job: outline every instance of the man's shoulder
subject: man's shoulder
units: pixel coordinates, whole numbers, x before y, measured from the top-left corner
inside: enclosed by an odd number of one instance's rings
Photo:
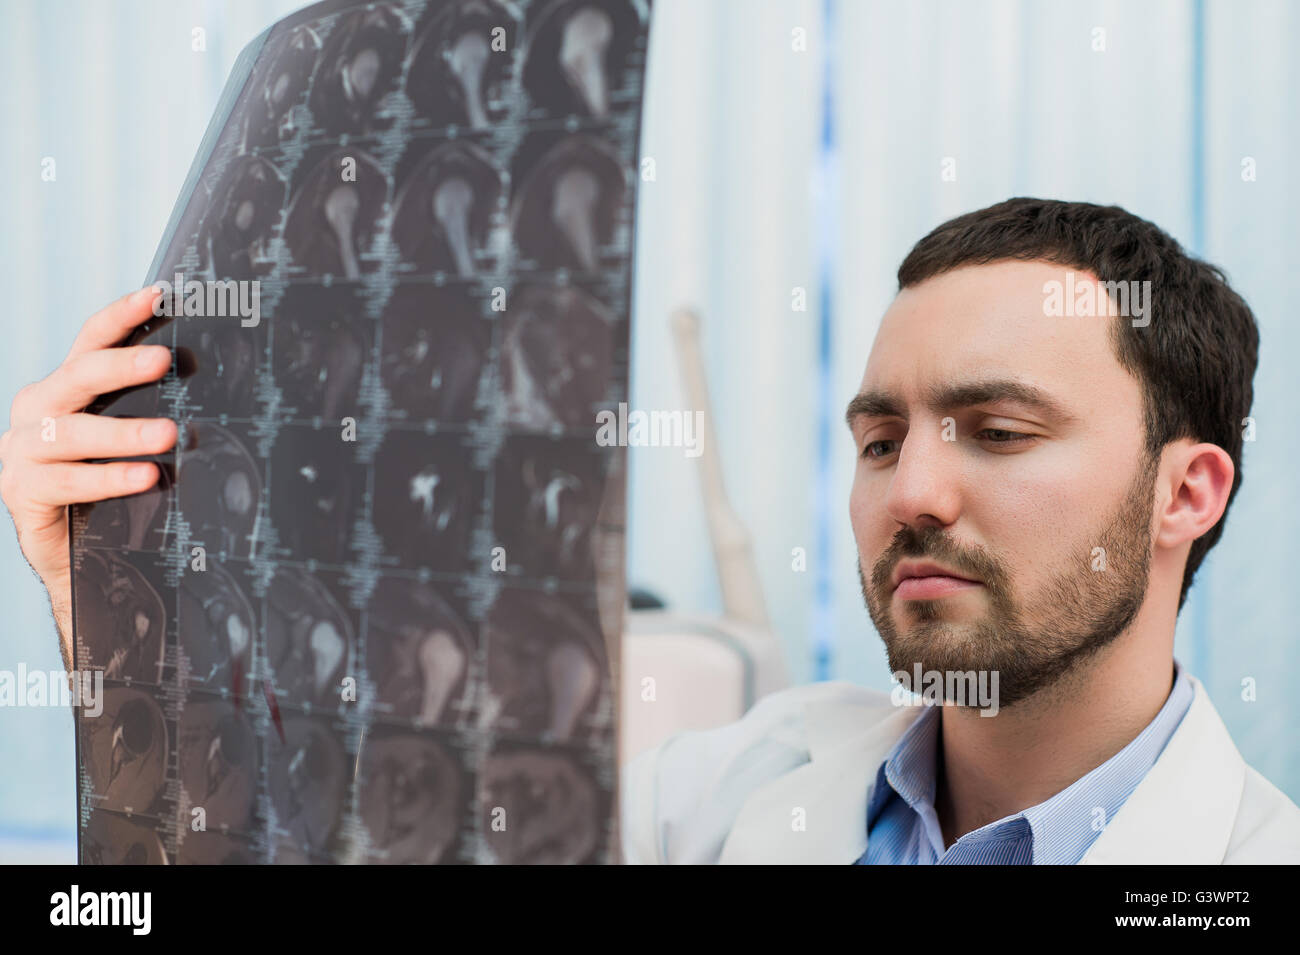
[[[661,765],[667,760],[693,760],[700,755],[713,752],[729,754],[729,763],[754,748],[808,752],[808,722],[824,712],[832,711],[838,714],[860,710],[862,719],[884,718],[896,709],[887,693],[843,681],[827,681],[793,686],[767,695],[759,700],[738,720],[713,729],[685,731],[674,734],[649,753],[642,754],[638,759],[656,754]]]
[[[1219,758],[1205,767],[1204,788],[1212,788],[1214,778],[1240,778],[1240,790],[1228,804],[1235,808],[1222,858],[1223,864],[1300,864],[1300,809],[1286,794],[1246,761],[1237,748],[1203,684],[1192,677],[1192,683],[1197,696],[1192,709],[1200,702],[1201,719],[1197,722],[1184,718],[1196,735],[1190,742],[1198,764],[1207,751],[1217,753]]]
[[[680,732],[630,761],[622,773],[622,837],[628,862],[674,862],[693,863],[715,861],[738,812],[749,795],[764,784],[808,762],[810,750],[809,723],[833,712],[840,721],[859,729],[896,712],[888,693],[841,681],[797,685],[762,697],[740,720],[712,729]]]
[[[714,729],[681,733],[678,737],[704,740],[711,736],[719,738],[760,738],[782,729],[800,726],[810,711],[830,707],[844,707],[861,708],[864,712],[879,710],[882,717],[896,709],[888,693],[844,681],[824,681],[792,686],[769,694],[760,699],[738,720]]]
[[[1281,790],[1251,766],[1246,765],[1244,785],[1236,819],[1224,858],[1224,864],[1300,864],[1300,808]]]

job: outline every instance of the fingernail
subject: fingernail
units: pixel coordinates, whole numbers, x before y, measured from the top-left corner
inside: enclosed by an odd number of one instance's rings
[[[155,298],[160,294],[160,290],[155,286],[150,285],[139,290],[135,293],[137,302],[143,302],[151,300]]]
[[[148,464],[141,464],[132,466],[127,470],[127,477],[130,484],[137,485],[144,484],[147,480],[151,480],[155,474],[155,470],[153,466]]]
[[[135,366],[139,369],[144,369],[156,365],[161,354],[169,350],[164,346],[154,345],[142,347],[135,357]]]
[[[144,423],[141,427],[141,437],[144,442],[152,444],[163,440],[170,435],[171,422],[159,420]]]

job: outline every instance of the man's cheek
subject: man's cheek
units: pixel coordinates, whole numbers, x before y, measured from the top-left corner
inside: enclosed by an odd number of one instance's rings
[[[877,539],[878,535],[872,525],[872,516],[864,507],[850,506],[850,518],[854,538],[864,571],[869,573],[870,569],[875,558],[882,549]]]

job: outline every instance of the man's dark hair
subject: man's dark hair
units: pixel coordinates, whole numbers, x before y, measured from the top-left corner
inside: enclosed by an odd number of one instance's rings
[[[1244,300],[1230,288],[1221,269],[1189,256],[1165,231],[1119,207],[1031,198],[1014,198],[943,223],[916,244],[897,270],[900,290],[960,267],[1010,260],[1044,261],[1092,273],[1101,282],[1150,281],[1149,324],[1139,328],[1123,317],[1113,324],[1113,342],[1118,360],[1141,384],[1143,397],[1147,452],[1157,456],[1167,443],[1183,438],[1216,444],[1230,455],[1235,472],[1227,507],[1233,501],[1242,479],[1243,426],[1251,408],[1259,338],[1254,316]],[[1181,611],[1195,574],[1207,552],[1218,542],[1227,516],[1226,506],[1222,518],[1190,546],[1178,606]]]

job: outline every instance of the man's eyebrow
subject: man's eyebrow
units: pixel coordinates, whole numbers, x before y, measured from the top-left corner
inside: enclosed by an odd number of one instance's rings
[[[1066,407],[1041,388],[1015,379],[993,379],[982,381],[936,386],[930,389],[927,398],[928,407],[934,412],[1002,401],[1011,401],[1039,411],[1048,417],[1063,423],[1073,421],[1076,417]]]
[[[905,418],[902,402],[893,394],[879,390],[869,390],[855,395],[849,403],[845,416],[846,422],[851,429],[855,419],[862,417],[896,417]]]
[[[1037,410],[1062,423],[1073,421],[1076,417],[1058,401],[1041,388],[1015,379],[991,379],[982,381],[937,385],[928,390],[926,397],[927,408],[936,413],[1000,401],[1011,401]],[[849,402],[845,419],[850,428],[857,417],[893,417],[906,418],[903,404],[897,396],[888,392],[872,389],[858,394]]]

